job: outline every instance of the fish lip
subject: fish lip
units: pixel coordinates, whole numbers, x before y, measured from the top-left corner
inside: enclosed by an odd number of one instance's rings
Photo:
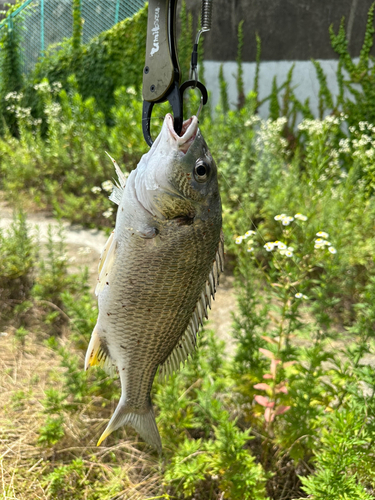
[[[177,134],[174,129],[174,120],[172,114],[168,113],[165,118],[168,130],[171,136],[174,140],[176,145],[180,151],[186,154],[190,146],[194,141],[198,131],[198,118],[194,115],[190,118],[184,121],[182,126],[181,135]]]

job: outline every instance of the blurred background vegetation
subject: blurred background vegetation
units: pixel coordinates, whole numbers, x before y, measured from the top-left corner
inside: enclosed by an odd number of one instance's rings
[[[308,102],[298,102],[291,83],[293,67],[282,86],[274,85],[269,101],[269,120],[259,118],[258,77],[250,94],[244,94],[241,69],[242,23],[238,29],[238,109],[229,111],[227,85],[220,73],[221,102],[217,110],[204,109],[200,127],[219,167],[228,271],[235,274],[239,311],[233,319],[234,351],[232,355],[209,329],[200,334],[200,346],[192,360],[166,386],[155,383],[153,397],[165,453],[161,461],[129,429],[116,431],[99,450],[93,445],[100,429],[112,413],[120,393],[118,384],[99,370],[94,374],[83,372],[84,353],[97,316],[96,302],[88,285],[87,271],[70,273],[62,229],[56,244],[51,231],[46,245],[29,234],[23,209],[46,210],[56,217],[109,231],[113,227],[115,214],[106,194],[107,182],[114,175],[105,150],[129,173],[147,150],[141,131],[141,79],[145,38],[146,8],[83,46],[77,38],[65,41],[60,51],[47,55],[24,81],[18,72],[17,39],[6,32],[1,40],[1,86],[0,187],[3,198],[16,209],[12,228],[0,232],[0,327],[1,333],[0,490],[3,499],[98,499],[143,498],[207,500],[278,499],[350,500],[375,498],[375,379],[374,375],[375,297],[375,64],[370,52],[374,34],[372,5],[359,61],[353,61],[348,52],[344,22],[337,33],[330,31],[332,46],[339,56],[337,79],[340,91],[336,99],[330,94],[319,62],[314,62],[320,84],[320,117],[313,118]],[[180,57],[187,68],[192,37],[191,20],[183,7]],[[151,129],[160,127],[168,105],[158,108]],[[198,97],[192,94],[186,102],[187,114],[198,109]],[[258,38],[258,65],[262,44]]]

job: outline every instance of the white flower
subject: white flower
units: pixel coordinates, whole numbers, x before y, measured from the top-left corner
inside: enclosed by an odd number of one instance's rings
[[[328,238],[329,234],[323,231],[318,231],[320,232],[316,233],[316,236],[318,236],[322,238]]]
[[[47,93],[51,92],[51,88],[48,82],[47,81],[43,81],[38,84],[34,85],[34,89],[43,93]]]
[[[308,296],[304,295],[303,294],[303,299],[308,300]]]
[[[111,206],[109,209],[105,211],[102,215],[106,218],[109,218],[112,214],[113,213],[113,209]]]
[[[337,251],[334,247],[330,246],[328,249],[331,254],[336,254],[337,252]]]
[[[273,250],[275,246],[275,243],[273,242],[269,242],[264,245],[264,248],[269,252]]]
[[[246,232],[244,236],[246,238],[247,238],[252,235],[254,235],[257,233],[254,231],[250,230]]]
[[[286,250],[285,252],[285,256],[289,258],[291,258],[293,256],[293,252],[289,251],[291,250]]]
[[[278,214],[280,215],[276,215],[274,218],[274,220],[278,221],[283,219],[287,216],[284,214]]]
[[[302,220],[300,221],[305,221],[309,218],[308,217],[300,213],[298,213],[294,215],[295,219]]]
[[[242,237],[244,236],[240,236],[236,238],[235,243],[237,244],[241,244],[244,238]]]
[[[5,100],[9,100],[11,99],[19,101],[23,98],[23,94],[21,93],[14,92],[10,92],[5,96]]]
[[[281,250],[285,250],[287,247],[284,243],[280,242],[276,241],[278,242],[275,242],[275,245],[276,243],[280,251]]]
[[[113,185],[111,181],[109,180],[105,181],[104,181],[101,186],[102,186],[102,189],[107,192],[112,192],[113,188]]]
[[[296,293],[295,295],[295,299],[296,298],[298,299],[303,298],[303,294],[301,293]]]
[[[99,193],[99,191],[100,193],[102,189],[98,186],[93,186],[95,187],[91,188],[91,191],[95,194]]]
[[[284,226],[288,226],[290,223],[290,221],[286,218],[285,217],[282,221],[282,223]]]
[[[247,247],[247,252],[253,252],[254,250],[254,248],[253,247],[249,247],[248,249]]]

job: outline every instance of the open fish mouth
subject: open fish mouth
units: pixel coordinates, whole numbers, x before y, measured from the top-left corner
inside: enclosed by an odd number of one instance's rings
[[[179,136],[174,129],[174,123],[173,116],[168,113],[165,118],[167,124],[168,130],[171,136],[176,142],[178,149],[185,154],[186,154],[190,146],[194,141],[197,134],[198,128],[198,120],[196,116],[193,116],[183,122],[181,133]]]

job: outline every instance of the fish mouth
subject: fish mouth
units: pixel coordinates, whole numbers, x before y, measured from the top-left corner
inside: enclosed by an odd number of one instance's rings
[[[183,122],[182,129],[180,135],[177,134],[174,129],[174,120],[172,114],[168,113],[165,118],[170,135],[175,141],[177,147],[182,153],[186,154],[190,146],[194,141],[197,134],[198,128],[198,121],[197,117],[193,115],[192,117],[188,119]]]

